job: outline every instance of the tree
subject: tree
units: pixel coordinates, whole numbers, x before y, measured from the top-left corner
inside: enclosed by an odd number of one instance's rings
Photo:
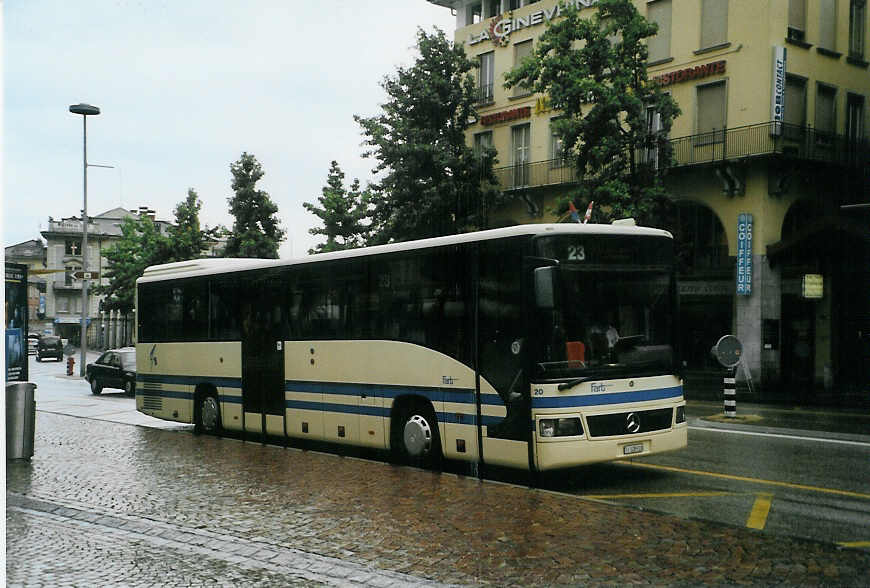
[[[108,262],[105,277],[109,279],[109,284],[95,287],[94,293],[107,296],[104,303],[106,309],[118,310],[128,314],[134,307],[135,301],[136,279],[143,275],[148,266],[171,261],[171,249],[170,240],[160,234],[159,229],[147,215],[136,218],[124,217],[121,227],[121,239],[103,252]]]
[[[604,205],[612,218],[631,216],[643,224],[654,224],[662,220],[671,206],[661,182],[661,173],[670,163],[672,155],[667,136],[680,109],[673,98],[648,78],[646,68],[648,53],[644,40],[656,34],[657,26],[640,15],[631,0],[599,0],[591,17],[583,19],[574,5],[563,6],[561,20],[551,21],[532,54],[506,76],[506,88],[522,85],[547,96],[553,108],[563,113],[552,125],[578,171],[580,186],[570,199],[576,206],[595,200],[597,210]]]
[[[205,249],[205,234],[200,227],[199,214],[201,207],[201,202],[194,188],[189,188],[187,198],[176,206],[174,210],[176,224],[169,228],[170,248],[170,254],[173,261],[181,261],[199,258]]]
[[[497,195],[491,157],[482,157],[465,144],[465,132],[475,114],[474,104],[477,98],[474,80],[470,73],[477,64],[467,58],[462,45],[453,45],[439,29],[430,34],[418,28],[417,39],[418,58],[410,68],[400,67],[395,77],[386,77],[380,84],[389,97],[379,116],[368,118],[355,116],[366,138],[364,143],[371,149],[362,155],[378,159],[374,174],[384,173],[380,182],[373,185],[373,235],[369,242],[380,243],[444,235],[484,227],[486,223],[486,210]]]
[[[336,161],[332,161],[327,178],[327,185],[322,188],[322,195],[318,197],[319,207],[306,201],[302,206],[321,220],[324,226],[308,229],[311,235],[325,235],[328,241],[308,250],[310,254],[348,249],[362,246],[368,235],[368,227],[361,222],[367,217],[371,194],[370,190],[360,191],[360,181],[355,178],[348,192],[344,185],[345,175]]]
[[[225,255],[227,257],[278,258],[278,245],[284,238],[286,233],[281,227],[277,215],[278,208],[265,191],[256,189],[255,185],[264,175],[262,167],[254,155],[243,152],[239,160],[229,166],[233,177],[232,186],[235,194],[228,199],[230,213],[235,217],[231,235],[228,240]]]

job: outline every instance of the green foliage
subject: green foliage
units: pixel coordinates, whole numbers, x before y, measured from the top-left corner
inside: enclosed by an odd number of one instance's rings
[[[225,252],[225,257],[262,258],[278,258],[278,246],[285,236],[285,231],[280,228],[280,222],[277,216],[278,208],[265,191],[256,189],[256,184],[264,175],[262,167],[254,155],[243,152],[239,160],[229,166],[233,177],[232,186],[235,194],[228,198],[229,210],[235,219]]]
[[[551,22],[538,41],[533,54],[506,76],[506,87],[525,85],[549,97],[551,106],[564,114],[552,124],[565,147],[565,153],[582,176],[579,188],[570,197],[579,208],[592,199],[596,204],[596,215],[601,220],[600,206],[607,208],[610,219],[633,216],[642,224],[656,224],[666,217],[670,204],[661,182],[661,173],[670,163],[673,154],[666,136],[680,110],[673,98],[648,78],[646,68],[648,53],[644,40],[656,34],[657,26],[640,15],[631,0],[600,0],[591,16],[585,19],[573,5],[562,10],[563,18]],[[649,132],[648,107],[660,116],[657,133]],[[562,205],[562,211],[568,206],[567,199]]]
[[[369,151],[363,155],[377,159],[376,174],[383,174],[380,182],[372,186],[373,217],[371,243],[408,240],[450,234],[485,227],[486,211],[497,195],[491,157],[482,157],[466,145],[465,132],[476,113],[474,109],[477,93],[471,71],[477,64],[468,59],[462,46],[452,44],[438,28],[431,34],[419,28],[417,36],[418,57],[411,67],[400,67],[394,77],[386,77],[381,85],[389,97],[380,115],[369,118],[354,116],[362,128]]]
[[[303,207],[321,220],[324,226],[308,229],[312,235],[324,235],[327,239],[326,243],[322,243],[309,250],[310,254],[342,250],[360,247],[365,243],[369,228],[361,222],[368,217],[369,203],[372,197],[370,190],[361,191],[359,179],[354,178],[349,191],[344,186],[345,175],[336,161],[332,161],[327,180],[327,185],[322,188],[322,195],[318,197],[319,207],[307,202],[303,203]]]
[[[96,294],[107,295],[104,304],[106,309],[129,312],[134,308],[136,279],[143,275],[146,267],[171,261],[172,254],[170,240],[160,234],[159,229],[148,216],[136,217],[125,217],[121,226],[122,234],[120,240],[104,251],[108,268],[103,276],[109,279],[109,284],[98,286],[93,289]]]
[[[176,221],[175,226],[169,227],[169,232],[171,255],[172,261],[181,261],[199,258],[205,249],[205,234],[200,227],[199,214],[201,207],[201,202],[195,190],[190,188],[186,199],[178,204],[174,211]]]

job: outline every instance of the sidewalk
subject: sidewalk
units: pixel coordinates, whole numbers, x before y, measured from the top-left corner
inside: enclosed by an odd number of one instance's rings
[[[737,401],[737,418],[724,417],[724,405],[720,402],[693,400],[688,400],[686,410],[689,425],[701,428],[725,428],[730,429],[855,441],[870,443],[870,412],[857,409],[853,410],[821,407],[808,407],[756,404]]]

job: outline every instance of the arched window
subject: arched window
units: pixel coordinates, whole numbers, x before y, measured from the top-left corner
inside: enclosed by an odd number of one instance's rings
[[[673,227],[679,266],[679,273],[683,275],[712,270],[730,270],[727,237],[721,222],[715,213],[708,207],[695,202],[683,201],[676,204],[676,217]]]

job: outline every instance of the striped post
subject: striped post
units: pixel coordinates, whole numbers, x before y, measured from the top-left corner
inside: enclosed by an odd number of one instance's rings
[[[728,368],[724,377],[724,413],[726,417],[732,418],[736,417],[736,368]]]

